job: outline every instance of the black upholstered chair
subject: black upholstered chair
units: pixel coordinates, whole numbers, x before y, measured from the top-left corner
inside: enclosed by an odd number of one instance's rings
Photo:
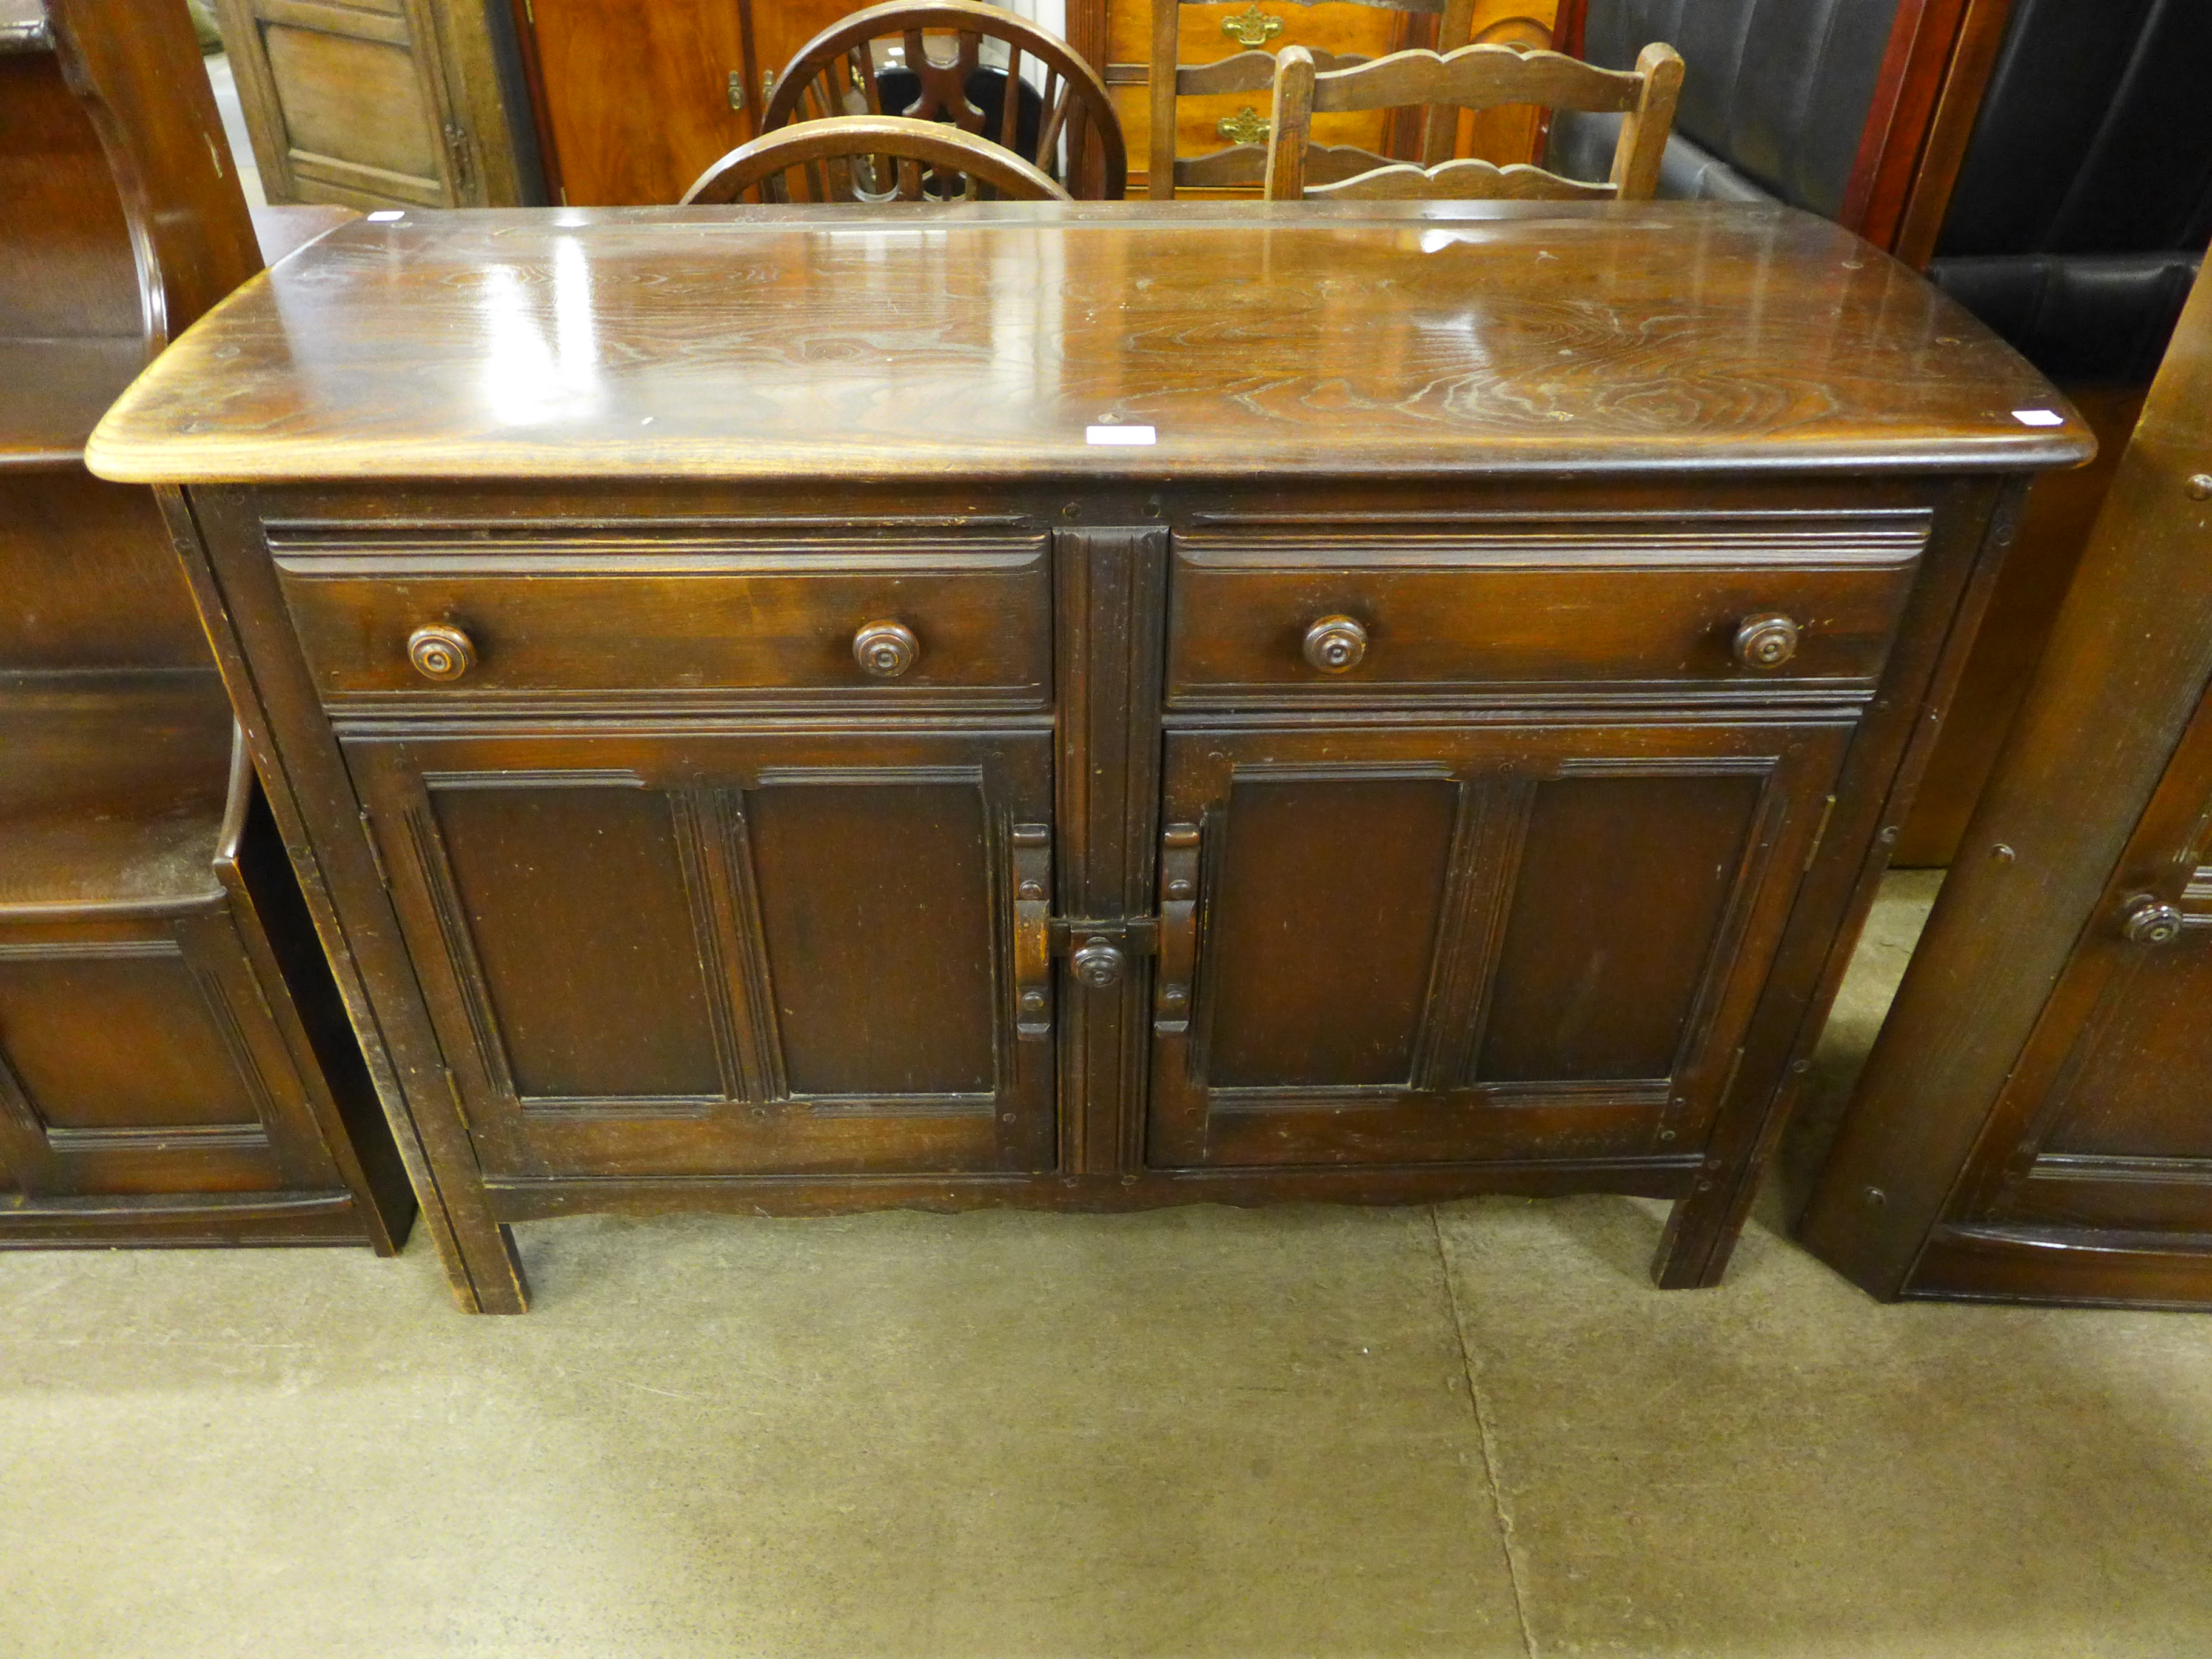
[[[1657,191],[1662,198],[1759,201],[1777,198],[1832,218],[1838,217],[1897,10],[1898,0],[1588,0],[1582,56],[1603,68],[1628,69],[1645,43],[1662,40],[1677,47],[1687,71]],[[1570,176],[1601,179],[1610,165],[1620,117],[1562,112],[1553,120],[1548,166]]]
[[[2199,0],[2015,0],[1928,274],[2063,385],[2147,383],[2161,357],[2212,230],[2212,118],[2203,103],[2212,81],[2212,5]]]

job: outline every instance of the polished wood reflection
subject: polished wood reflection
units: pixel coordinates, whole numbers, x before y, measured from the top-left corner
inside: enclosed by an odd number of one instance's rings
[[[2067,461],[2081,453],[2087,430],[2007,345],[1917,278],[1832,226],[1790,210],[1693,204],[1275,204],[1268,208],[1007,204],[910,212],[800,208],[459,215],[350,228],[243,292],[122,398],[92,441],[95,467],[137,481],[375,477],[1237,475],[1254,465],[1342,473],[1681,466],[2019,466]],[[1091,444],[1088,428],[1106,421],[1154,428],[1151,446]],[[2049,405],[2062,424],[2024,427],[2012,410]]]

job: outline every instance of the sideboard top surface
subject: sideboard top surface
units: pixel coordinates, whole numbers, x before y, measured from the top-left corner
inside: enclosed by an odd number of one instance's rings
[[[245,286],[168,349],[108,413],[86,452],[103,477],[143,483],[521,478],[913,479],[1537,475],[1582,471],[2015,470],[2078,462],[2093,449],[2087,427],[2021,357],[1919,277],[1832,224],[1785,209],[1678,204],[957,204],[939,209],[665,209],[427,213],[347,227]],[[1146,428],[1152,444],[1102,441],[1097,428]],[[2056,410],[2059,424],[2023,424],[2015,410]]]

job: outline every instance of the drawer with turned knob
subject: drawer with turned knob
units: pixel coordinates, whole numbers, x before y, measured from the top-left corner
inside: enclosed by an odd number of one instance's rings
[[[1501,688],[1650,685],[1754,696],[1783,685],[1869,691],[1885,661],[1931,526],[1925,513],[1766,518],[1637,521],[1632,514],[1462,522],[1431,532],[1355,526],[1206,527],[1175,538],[1169,653],[1170,698],[1199,704],[1263,697],[1434,696]]]
[[[1052,623],[1048,557],[1042,536],[980,538],[915,549],[783,548],[622,551],[604,545],[589,553],[567,551],[550,538],[544,549],[333,550],[326,538],[310,548],[276,548],[279,579],[312,673],[326,704],[398,713],[448,704],[641,702],[706,705],[733,701],[878,698],[1040,707],[1049,691]]]

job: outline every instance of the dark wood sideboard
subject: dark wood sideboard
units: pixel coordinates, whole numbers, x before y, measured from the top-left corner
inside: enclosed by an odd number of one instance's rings
[[[1103,204],[427,215],[343,229],[245,289],[142,377],[94,435],[92,465],[158,490],[464,1307],[514,1311],[527,1294],[506,1224],[579,1212],[1426,1200],[1476,1192],[1617,1191],[1675,1200],[1655,1272],[1669,1286],[1717,1279],[1821,1022],[2033,470],[2083,459],[2087,430],[2011,350],[1906,270],[1827,223],[1784,210],[1658,204]]]

